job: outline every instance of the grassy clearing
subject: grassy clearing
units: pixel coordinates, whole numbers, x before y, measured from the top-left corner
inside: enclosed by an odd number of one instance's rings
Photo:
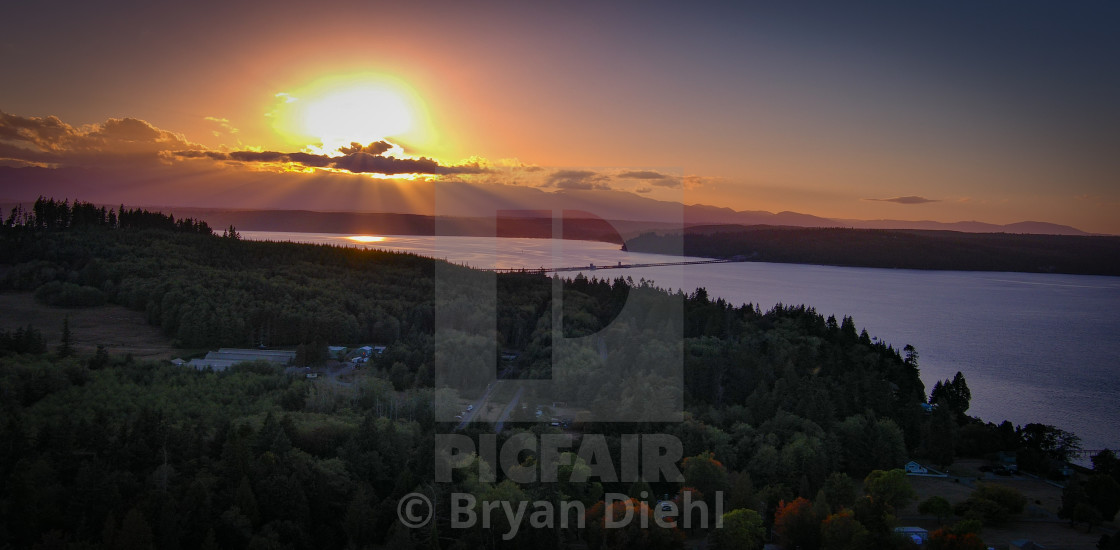
[[[1065,521],[1055,522],[1041,520],[1043,516],[1057,513],[1061,503],[1062,490],[1041,480],[1029,479],[996,478],[980,480],[981,482],[1011,487],[1027,497],[1027,504],[1020,521],[1014,521],[999,527],[985,526],[980,536],[988,546],[1005,549],[1012,540],[1027,539],[1047,547],[1075,550],[1094,550],[1102,532],[1100,526],[1087,534],[1083,525],[1070,529]],[[917,499],[899,512],[901,518],[913,518],[918,516],[918,504],[932,496],[941,496],[953,504],[966,500],[974,488],[968,483],[955,481],[953,477],[943,478],[910,476],[909,480],[917,493]],[[955,472],[979,474],[979,468],[985,461],[964,459],[957,462],[950,468],[950,472]],[[939,527],[936,520],[901,519],[902,524],[913,525],[933,530]],[[947,525],[960,521],[958,516],[946,520]],[[1106,524],[1106,528],[1115,528],[1110,524]]]
[[[136,359],[170,359],[177,355],[177,350],[172,345],[170,340],[161,334],[158,328],[148,324],[144,314],[118,305],[108,305],[86,308],[65,308],[48,306],[38,303],[31,293],[0,294],[0,329],[11,330],[30,324],[43,333],[50,350],[60,343],[63,320],[69,316],[72,344],[79,353],[92,353],[98,345],[104,345],[112,355],[132,354]]]

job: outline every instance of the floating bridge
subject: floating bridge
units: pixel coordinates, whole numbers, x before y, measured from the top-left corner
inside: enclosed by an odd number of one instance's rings
[[[594,271],[612,269],[622,269],[656,267],[686,265],[729,263],[748,261],[744,259],[706,259],[704,260],[697,260],[674,262],[644,263],[632,264],[601,265],[591,264],[579,266],[556,267],[550,268],[498,268],[490,270],[498,273],[535,273],[539,274],[580,271]]]

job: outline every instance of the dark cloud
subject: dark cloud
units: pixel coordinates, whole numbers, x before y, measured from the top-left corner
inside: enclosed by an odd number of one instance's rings
[[[560,189],[579,190],[606,190],[610,188],[605,182],[609,177],[593,171],[581,170],[559,170],[549,175],[546,180],[545,187],[555,187]]]
[[[420,174],[437,174],[440,167],[436,161],[427,158],[413,159],[399,159],[392,157],[384,157],[362,152],[342,156],[333,162],[333,167],[356,173],[376,173],[389,175],[415,173]]]
[[[172,153],[175,157],[186,159],[206,158],[222,161],[231,161],[249,163],[292,163],[315,168],[330,168],[357,173],[371,173],[389,175],[412,174],[428,174],[437,175],[482,173],[488,170],[476,164],[445,166],[430,158],[412,159],[380,156],[363,151],[354,152],[338,157],[300,152],[287,153],[271,151],[237,151],[226,153],[197,150],[185,150]]]
[[[332,164],[333,158],[327,156],[300,152],[296,152],[285,155],[288,161],[304,165],[304,166],[320,168],[328,167]]]
[[[203,158],[209,158],[215,160],[230,160],[230,156],[226,153],[210,151],[192,150],[187,150],[185,151],[177,151],[170,153],[173,156],[186,159]]]
[[[901,204],[922,204],[941,201],[937,199],[930,199],[918,196],[899,196],[901,197],[883,198],[869,198],[863,199],[868,201],[887,202],[891,202]]]
[[[367,153],[373,155],[381,155],[396,146],[388,141],[380,140],[364,146],[357,142],[352,142],[349,147],[341,147],[337,150],[344,154]]]
[[[655,171],[643,170],[638,171],[627,171],[617,174],[617,178],[630,179],[648,180],[667,179],[671,177]]]
[[[648,185],[663,187],[680,187],[682,180],[678,177],[661,173],[656,171],[646,170],[638,170],[636,171],[625,171],[618,174],[614,177],[622,179],[640,180],[647,184],[644,188],[648,188]]]
[[[283,153],[267,151],[235,151],[227,154],[229,159],[241,162],[286,162],[288,155]]]

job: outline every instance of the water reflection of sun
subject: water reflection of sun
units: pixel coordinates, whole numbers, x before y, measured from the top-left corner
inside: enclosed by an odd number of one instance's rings
[[[385,237],[381,236],[358,235],[356,236],[350,236],[346,238],[350,240],[359,243],[372,243],[381,242],[385,241]]]

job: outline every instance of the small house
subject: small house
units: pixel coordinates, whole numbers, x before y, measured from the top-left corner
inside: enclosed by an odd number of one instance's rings
[[[904,537],[908,540],[919,546],[923,545],[929,541],[929,534],[926,529],[918,527],[896,527],[894,530],[895,533]]]
[[[357,349],[361,357],[367,358],[373,355],[373,347],[369,346],[363,346]]]
[[[907,475],[925,474],[929,473],[928,469],[924,467],[915,461],[911,461],[906,464],[904,468]]]
[[[1017,463],[1017,456],[1015,452],[1010,452],[1002,451],[998,453],[998,461],[1000,466],[1011,472],[1014,472],[1018,470]]]

